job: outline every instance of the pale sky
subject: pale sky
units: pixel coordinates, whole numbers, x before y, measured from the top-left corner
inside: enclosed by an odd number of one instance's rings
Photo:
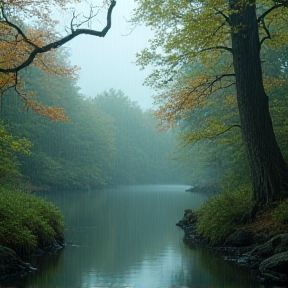
[[[80,78],[78,84],[81,89],[80,92],[87,97],[93,97],[98,94],[111,88],[118,90],[122,90],[132,101],[137,101],[142,108],[152,108],[153,99],[150,97],[156,93],[148,87],[142,85],[145,78],[148,74],[148,70],[140,71],[139,67],[134,64],[135,60],[135,54],[148,46],[148,39],[152,37],[152,32],[145,27],[136,27],[131,33],[131,26],[127,21],[134,6],[133,0],[118,0],[112,15],[112,27],[104,38],[95,37],[87,35],[80,36],[70,42],[68,46],[71,48],[72,57],[71,58],[71,64],[81,67],[81,71],[79,72]],[[106,24],[104,20],[101,24],[97,20],[93,20],[92,27],[97,24],[97,30],[101,30]]]

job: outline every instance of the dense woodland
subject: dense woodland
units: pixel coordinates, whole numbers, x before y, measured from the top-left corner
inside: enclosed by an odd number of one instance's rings
[[[285,134],[285,110],[278,120],[273,112],[285,107],[287,96],[279,91],[286,86],[287,46],[287,1],[205,1],[181,1],[177,2],[162,0],[161,5],[148,1],[140,1],[135,11],[133,22],[147,25],[154,30],[155,36],[146,48],[137,55],[137,64],[143,68],[151,65],[155,68],[146,80],[146,84],[157,90],[156,103],[160,106],[157,115],[168,126],[183,126],[182,138],[185,144],[208,137],[221,139],[224,134],[228,134],[233,145],[228,147],[229,152],[236,142],[245,147],[241,159],[247,159],[250,180],[246,183],[252,188],[252,207],[246,221],[253,219],[258,212],[275,201],[286,198],[288,188],[287,177],[288,173],[283,144],[275,135],[279,138],[281,133]],[[218,167],[227,167],[225,162],[216,160]],[[240,134],[237,142],[234,138],[237,129]],[[281,120],[281,132],[276,127]]]
[[[143,111],[122,92],[112,89],[90,99],[80,94],[77,85],[77,68],[70,66],[68,52],[62,48],[43,54],[36,49],[37,54],[32,66],[24,61],[24,56],[16,61],[8,57],[18,56],[23,48],[19,45],[18,52],[9,52],[9,46],[2,47],[6,51],[2,56],[7,65],[2,67],[1,126],[2,140],[1,182],[23,185],[28,184],[37,189],[84,189],[97,188],[109,185],[128,184],[185,182],[193,185],[227,187],[240,184],[246,186],[251,185],[251,164],[247,156],[247,148],[239,115],[237,92],[230,52],[231,43],[225,38],[229,32],[226,26],[232,25],[227,18],[219,30],[214,31],[219,36],[204,45],[200,34],[191,35],[194,45],[190,48],[181,46],[191,24],[187,19],[189,3],[179,3],[181,25],[174,31],[170,30],[175,20],[168,12],[174,9],[175,3],[164,6],[160,10],[154,6],[148,7],[140,1],[132,22],[152,25],[156,19],[164,26],[159,26],[151,47],[144,50],[138,55],[137,64],[143,67],[156,62],[156,70],[147,78],[146,83],[160,92],[155,98],[158,121],[154,115],[154,111]],[[265,38],[267,33],[275,33],[275,28],[272,21],[268,29],[259,19],[260,38],[264,39],[260,55],[262,61],[263,83],[269,98],[270,112],[276,137],[284,158],[287,162],[287,121],[286,117],[287,97],[286,92],[287,80],[287,48],[282,43],[278,33],[273,42]],[[19,25],[18,29],[12,26],[3,10],[3,25],[22,36],[22,42],[29,46],[31,41],[39,41],[40,30],[20,29],[25,26],[21,19],[14,20]],[[195,32],[201,27],[213,35],[213,27],[208,23],[195,28]],[[56,42],[50,47],[46,42],[53,40],[52,27],[45,43],[47,50],[54,48]],[[215,22],[225,20],[225,15],[224,11],[215,15]],[[204,17],[214,4],[209,2],[206,7],[202,7]],[[276,10],[272,9],[265,17],[270,21]],[[115,3],[112,1],[107,14],[111,16]],[[162,129],[168,128],[165,133],[157,133],[159,122]],[[163,48],[162,55],[155,49],[158,44]],[[203,51],[196,54],[198,44]],[[285,38],[287,32],[284,28],[281,35]],[[152,13],[156,9],[161,18]],[[38,18],[43,20],[38,10]],[[163,33],[170,36],[163,38]],[[24,31],[30,38],[26,39]],[[279,26],[283,21],[278,19]],[[21,61],[26,64],[21,67]],[[202,21],[201,14],[198,21]]]
[[[157,128],[157,120],[152,111],[144,111],[120,91],[110,90],[99,95],[92,99],[86,99],[78,93],[79,89],[76,85],[76,80],[45,73],[36,68],[32,67],[23,72],[21,76],[29,91],[38,91],[38,100],[46,106],[60,106],[65,109],[65,114],[69,119],[62,121],[52,121],[49,117],[40,115],[25,106],[25,101],[12,89],[3,94],[1,107],[2,129],[6,131],[7,135],[13,135],[15,141],[25,141],[26,149],[21,155],[18,151],[10,151],[14,157],[10,157],[9,162],[3,161],[1,167],[3,181],[9,177],[9,181],[23,185],[29,183],[37,189],[93,189],[111,185],[162,183],[176,183],[183,182],[183,176],[173,168],[171,157],[174,144],[174,133],[158,133]]]
[[[136,64],[142,68],[150,67],[154,69],[144,83],[156,90],[155,102],[157,111],[144,111],[123,92],[112,89],[90,99],[80,94],[77,85],[77,68],[70,65],[67,51],[61,46],[81,34],[104,37],[111,27],[111,17],[116,1],[105,1],[103,10],[107,9],[106,26],[98,31],[89,29],[89,21],[98,15],[91,6],[90,16],[80,18],[74,13],[66,36],[60,38],[55,30],[57,19],[51,19],[51,13],[43,14],[41,10],[54,5],[62,9],[69,1],[44,1],[39,7],[31,0],[23,10],[22,4],[14,1],[1,1],[0,28],[4,35],[0,39],[1,50],[0,57],[1,120],[0,127],[0,183],[11,190],[20,188],[45,189],[92,189],[115,185],[165,183],[184,183],[221,188],[221,194],[208,200],[198,213],[197,232],[209,240],[221,243],[240,225],[254,221],[259,213],[269,212],[267,226],[287,232],[288,162],[288,56],[287,1],[231,1],[179,1],[162,0],[158,1],[138,0],[131,22],[135,26],[144,24],[153,30],[155,36],[147,44],[147,48],[137,54]],[[16,16],[15,12],[35,20],[34,25]],[[3,232],[0,236],[0,244],[7,238]],[[156,130],[159,125],[167,133],[160,133]],[[30,247],[38,246],[33,240]]]
[[[188,219],[188,226],[196,220],[195,229],[190,238],[201,236],[213,245],[223,245],[230,236],[242,229],[252,232],[255,242],[259,235],[265,235],[263,242],[280,233],[287,233],[288,209],[288,162],[287,83],[287,34],[287,1],[176,1],[165,1],[158,2],[139,0],[132,22],[136,24],[144,24],[154,30],[154,36],[147,47],[137,54],[137,63],[141,68],[154,67],[153,71],[144,82],[158,92],[155,98],[158,108],[157,115],[167,129],[176,126],[178,133],[177,138],[184,148],[176,157],[184,167],[190,169],[190,183],[198,183],[211,186],[220,185],[221,194],[211,198],[197,211],[192,213],[194,218]]]
[[[218,183],[223,187],[228,187],[232,189],[243,186],[250,187],[251,183],[251,173],[242,136],[240,124],[239,113],[237,107],[235,86],[234,85],[220,91],[216,91],[210,96],[208,101],[202,106],[186,113],[184,119],[181,120],[178,126],[178,141],[186,148],[178,154],[178,159],[184,168],[189,170],[189,179],[191,179],[191,183],[199,182],[209,184],[210,180],[214,184]],[[288,77],[287,64],[286,60],[288,56],[288,52],[286,47],[276,50],[266,48],[263,52],[263,73],[266,90],[269,95],[270,112],[277,141],[280,147],[286,162],[288,161],[288,116],[287,77]],[[192,69],[196,72],[202,68],[198,66]]]

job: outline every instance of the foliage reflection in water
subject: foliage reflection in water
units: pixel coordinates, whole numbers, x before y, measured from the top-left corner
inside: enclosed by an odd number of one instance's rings
[[[175,224],[183,214],[184,209],[190,208],[196,209],[205,202],[206,196],[185,192],[186,186],[175,186],[133,186],[89,192],[47,193],[43,196],[57,204],[64,213],[66,226],[66,236],[67,248],[55,255],[49,255],[37,260],[38,269],[36,273],[28,275],[18,280],[14,278],[9,284],[20,288],[66,288],[131,287],[135,288],[180,287],[198,288],[202,287],[257,288],[261,286],[256,278],[240,268],[225,262],[208,251],[199,248],[191,249],[183,244],[183,231]]]

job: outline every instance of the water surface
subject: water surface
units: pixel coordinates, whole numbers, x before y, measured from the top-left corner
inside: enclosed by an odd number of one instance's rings
[[[262,287],[257,279],[247,271],[224,261],[209,251],[198,248],[191,249],[183,244],[183,231],[174,224],[182,217],[185,208],[198,209],[204,202],[207,196],[199,194],[185,192],[186,186],[162,186],[133,186],[87,192],[53,193],[40,194],[44,197],[58,205],[64,214],[66,226],[65,232],[67,245],[65,249],[59,253],[37,259],[38,272],[18,279],[12,279],[10,285],[21,288],[100,288],[109,287],[162,288],[183,287],[196,288],[205,287],[254,288]]]

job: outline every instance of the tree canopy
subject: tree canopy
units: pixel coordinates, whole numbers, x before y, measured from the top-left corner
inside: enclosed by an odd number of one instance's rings
[[[236,101],[239,113],[239,122],[233,125],[241,128],[242,136],[246,149],[251,171],[254,206],[249,216],[254,217],[256,212],[262,207],[287,194],[287,167],[275,138],[269,110],[268,98],[265,90],[269,85],[269,81],[264,81],[261,64],[261,59],[266,48],[271,47],[275,49],[282,47],[287,42],[288,32],[286,28],[287,18],[287,3],[283,1],[183,1],[174,1],[164,0],[155,2],[139,0],[138,5],[134,12],[133,23],[146,23],[154,32],[155,36],[150,42],[150,46],[138,54],[137,64],[144,68],[149,65],[154,66],[154,70],[146,80],[147,84],[158,90],[158,94],[155,99],[159,107],[158,115],[166,125],[179,125],[191,110],[202,107],[211,101],[215,95],[221,95],[234,86],[235,92],[230,95],[230,101]],[[233,126],[223,127],[223,132]]]
[[[8,90],[2,100],[2,110],[1,117],[6,126],[7,132],[1,130],[3,135],[9,135],[2,138],[3,145],[2,154],[4,159],[0,163],[0,181],[5,182],[8,178],[4,175],[13,175],[9,179],[15,180],[10,183],[30,183],[34,188],[71,189],[93,189],[109,185],[125,184],[170,183],[181,182],[182,177],[172,166],[166,154],[171,153],[174,142],[172,133],[162,134],[156,132],[157,121],[151,111],[144,112],[136,103],[131,101],[122,91],[116,91],[112,89],[99,95],[92,99],[85,99],[79,92],[79,88],[76,84],[76,79],[53,74],[48,74],[38,68],[32,66],[21,72],[22,79],[26,85],[26,90],[39,92],[38,100],[46,107],[61,106],[68,117],[68,121],[51,121],[50,117],[43,117],[31,109],[25,109],[25,100],[18,95],[14,90]],[[16,150],[12,150],[11,142]],[[64,62],[69,60],[63,57]]]
[[[220,89],[225,89],[235,84],[231,37],[232,30],[241,27],[231,28],[229,17],[233,14],[227,1],[174,1],[164,0],[155,2],[137,0],[138,6],[134,12],[134,23],[141,23],[150,27],[156,36],[150,40],[150,46],[141,51],[137,56],[137,63],[142,69],[150,65],[155,69],[147,78],[145,84],[151,86],[159,92],[156,98],[156,102],[160,107],[158,115],[166,122],[173,123],[184,116],[186,112],[205,104],[208,96]],[[274,47],[279,47],[287,43],[288,35],[288,30],[285,29],[288,17],[285,5],[274,1],[257,1],[257,22],[259,23],[260,41],[263,46]],[[270,41],[266,41],[268,28],[269,28]]]
[[[4,0],[0,2],[0,47],[1,51],[0,56],[0,97],[9,89],[13,88],[26,102],[27,107],[31,108],[39,114],[47,115],[54,120],[66,120],[63,109],[52,107],[47,107],[37,100],[37,96],[36,91],[25,91],[25,84],[21,79],[19,72],[30,65],[37,67],[48,73],[52,73],[70,76],[74,75],[75,67],[68,67],[64,65],[59,53],[55,53],[55,50],[59,48],[76,37],[82,34],[90,35],[98,37],[104,37],[111,27],[112,11],[116,4],[115,0],[103,2],[102,6],[90,6],[88,16],[72,9],[72,4],[78,2],[73,0],[33,1],[6,1]],[[99,11],[108,7],[106,17],[106,26],[99,31],[88,28],[91,20],[98,15]],[[70,22],[68,27],[56,28],[62,24],[59,19],[54,19],[52,15],[57,14],[59,15],[71,14]]]

